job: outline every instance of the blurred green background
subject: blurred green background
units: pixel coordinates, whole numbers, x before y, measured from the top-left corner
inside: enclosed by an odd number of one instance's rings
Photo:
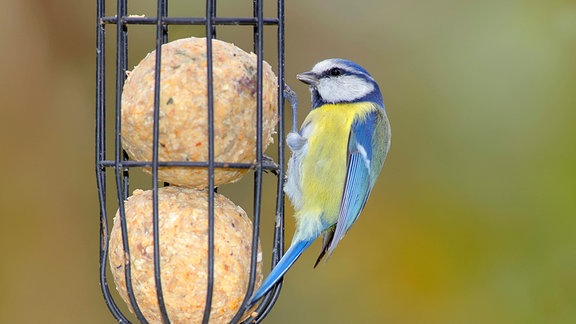
[[[326,57],[342,57],[355,60],[367,68],[381,85],[394,132],[390,156],[362,217],[327,263],[311,269],[320,245],[312,246],[287,275],[283,292],[266,323],[576,323],[576,3],[572,1],[455,1],[320,1],[298,0],[286,4],[286,79],[300,95],[302,121],[309,107],[308,90],[293,77]],[[0,37],[3,41],[0,52],[2,113],[0,120],[0,176],[3,184],[0,190],[0,323],[113,323],[100,292],[98,281],[98,207],[94,171],[95,43],[95,1],[62,0],[2,1]],[[130,68],[154,47],[154,26],[130,27]],[[251,50],[251,28],[245,27],[220,27],[218,37]],[[220,1],[217,8],[222,16],[250,16],[252,1]],[[204,5],[170,0],[170,15],[203,16]],[[225,191],[249,211],[251,178]],[[108,28],[108,37],[109,105],[113,98],[114,26]],[[154,15],[155,2],[151,0],[129,1],[129,13]],[[266,28],[266,60],[275,63],[274,27]],[[202,28],[171,27],[171,39],[202,34]],[[268,249],[272,214],[266,212],[263,242]],[[275,15],[275,4],[265,0],[267,16]],[[287,208],[288,239],[292,232],[291,208]],[[273,210],[272,196],[264,205],[264,211]],[[114,2],[109,0],[107,14],[114,15]]]

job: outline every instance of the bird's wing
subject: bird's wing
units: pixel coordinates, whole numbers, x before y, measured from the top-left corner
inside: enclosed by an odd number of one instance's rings
[[[353,122],[349,136],[347,153],[347,171],[339,216],[334,233],[333,237],[328,248],[328,257],[333,252],[339,242],[357,219],[360,213],[365,205],[376,178],[382,166],[383,162],[388,146],[381,136],[388,132],[388,125],[385,114],[382,110],[378,108],[368,113],[364,118],[358,118]]]

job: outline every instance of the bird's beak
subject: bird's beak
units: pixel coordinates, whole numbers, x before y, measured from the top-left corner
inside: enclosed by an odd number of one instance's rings
[[[299,74],[295,77],[302,82],[311,86],[316,86],[318,83],[318,77],[315,73],[311,72],[306,72]]]

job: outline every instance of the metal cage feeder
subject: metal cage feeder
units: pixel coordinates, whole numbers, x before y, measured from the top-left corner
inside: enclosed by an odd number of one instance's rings
[[[208,323],[212,304],[214,280],[214,194],[216,190],[214,179],[215,168],[221,167],[253,170],[254,177],[253,194],[253,230],[249,284],[243,303],[231,322],[238,323],[247,309],[247,302],[254,290],[256,275],[256,264],[260,232],[261,204],[264,171],[270,171],[269,176],[276,176],[276,199],[274,235],[271,260],[273,267],[281,257],[284,249],[284,200],[283,189],[284,167],[284,98],[283,94],[284,76],[284,0],[277,0],[277,17],[269,18],[263,17],[263,0],[253,0],[253,17],[217,17],[216,0],[207,0],[205,17],[176,17],[168,15],[168,0],[157,0],[157,17],[145,17],[128,15],[127,0],[117,0],[115,13],[109,16],[105,9],[106,0],[97,0],[96,85],[96,176],[100,206],[100,285],[106,303],[113,317],[120,323],[130,323],[129,319],[121,310],[111,293],[108,282],[109,226],[110,216],[107,209],[110,199],[119,209],[125,257],[130,261],[130,246],[127,237],[127,225],[125,217],[124,202],[129,196],[131,168],[151,168],[152,183],[154,274],[158,304],[163,323],[171,323],[164,302],[164,294],[162,288],[160,260],[158,193],[159,186],[158,167],[175,166],[181,168],[202,167],[208,170],[208,192],[207,289],[202,323]],[[159,114],[161,46],[167,42],[169,30],[171,25],[200,25],[205,27],[207,57],[208,161],[159,161],[158,155],[159,137]],[[216,37],[216,26],[231,25],[235,28],[253,28],[253,51],[257,56],[256,159],[255,163],[238,163],[214,162],[214,104],[212,60],[212,39]],[[144,162],[131,160],[122,148],[121,137],[121,100],[128,64],[128,30],[144,25],[156,25],[156,63],[155,68],[153,150],[151,161]],[[277,53],[278,101],[277,147],[278,165],[264,157],[262,150],[262,77],[264,44],[263,37],[265,26],[276,27]],[[106,26],[114,26],[116,39],[114,104],[107,104],[106,81],[106,34]],[[244,319],[242,323],[259,323],[269,313],[278,297],[281,287],[281,282],[264,297],[251,317]],[[140,323],[149,323],[139,308],[132,286],[130,262],[126,262],[125,272],[126,288],[134,314]],[[114,116],[113,126],[106,124],[107,116]],[[114,198],[106,196],[108,190],[117,192]],[[113,152],[107,152],[107,146],[114,146]],[[114,134],[112,139],[107,137],[108,130]],[[115,180],[107,182],[107,174]]]

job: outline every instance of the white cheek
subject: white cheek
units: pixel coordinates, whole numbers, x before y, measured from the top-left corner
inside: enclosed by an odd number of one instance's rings
[[[320,95],[325,101],[334,103],[344,101],[352,101],[360,98],[368,94],[374,90],[374,85],[362,79],[355,76],[339,76],[341,77],[333,78],[323,79],[318,83],[317,89]]]

